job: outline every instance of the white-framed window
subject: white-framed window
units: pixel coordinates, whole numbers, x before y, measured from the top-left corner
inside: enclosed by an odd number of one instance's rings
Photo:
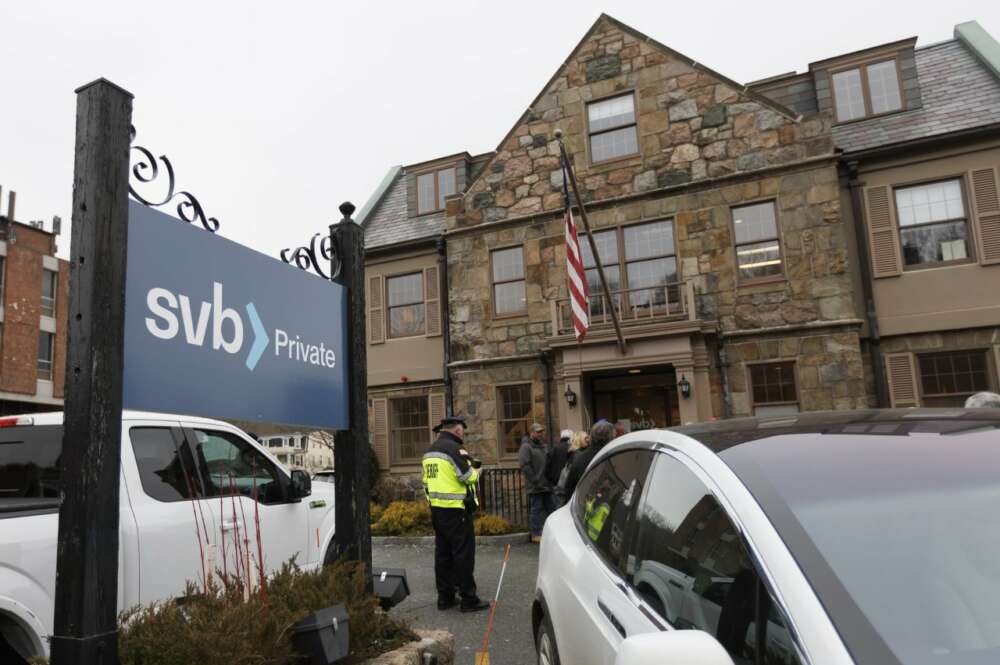
[[[57,286],[58,282],[58,273],[47,269],[43,269],[42,275],[41,313],[43,316],[54,317],[55,315]]]

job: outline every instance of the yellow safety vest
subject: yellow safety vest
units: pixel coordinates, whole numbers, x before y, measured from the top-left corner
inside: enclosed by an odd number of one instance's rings
[[[467,494],[467,488],[471,488],[474,502],[478,507],[478,500],[475,489],[479,474],[477,470],[470,465],[467,471],[463,474],[452,457],[446,453],[432,451],[425,454],[422,459],[423,475],[422,479],[426,495],[432,507],[451,508],[464,508]]]
[[[607,518],[610,512],[609,504],[605,503],[600,504],[595,510],[593,497],[585,503],[586,512],[585,515],[585,520],[587,527],[587,535],[592,541],[596,542],[602,531]]]

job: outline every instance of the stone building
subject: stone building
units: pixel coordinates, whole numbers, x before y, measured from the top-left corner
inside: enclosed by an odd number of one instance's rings
[[[840,152],[842,216],[858,231],[857,258],[851,257],[857,317],[865,319],[861,340],[875,374],[874,387],[883,406],[960,406],[973,391],[1000,389],[1000,300],[995,293],[1000,284],[1000,201],[997,171],[1000,166],[1000,44],[973,21],[955,26],[954,39],[918,48],[914,37],[811,64],[808,73],[785,75],[750,87],[792,105],[801,112],[829,112],[833,119],[833,139]]]
[[[954,403],[965,392],[931,393],[918,386],[925,364],[934,376],[964,374],[969,386],[996,386],[998,306],[981,284],[997,281],[995,191],[997,125],[994,91],[1000,89],[989,37],[973,24],[957,28],[955,41],[918,49],[910,39],[814,63],[805,74],[787,74],[743,86],[607,16],[602,14],[491,154],[455,155],[393,170],[365,212],[369,314],[369,375],[373,438],[385,469],[412,472],[433,424],[445,412],[463,413],[470,421],[469,446],[489,463],[513,463],[519,440],[533,420],[555,430],[584,428],[599,417],[614,420],[627,429],[668,426],[714,418],[887,405]],[[613,296],[603,297],[588,240],[580,235],[590,289],[591,331],[580,345],[572,334],[566,281],[562,180],[555,129],[562,130]],[[955,235],[956,219],[930,220],[945,230],[914,244],[901,215],[923,215],[912,202],[923,195],[954,199],[954,183],[942,194],[908,186],[957,178],[964,206],[965,257]],[[909,267],[907,252],[936,254],[925,270]],[[612,307],[620,315],[624,351],[612,326]],[[931,348],[953,354],[924,356]]]
[[[69,267],[67,262],[56,257],[56,234],[45,230],[42,222],[23,223],[15,220],[15,194],[10,192],[7,214],[0,217],[0,414],[12,414],[59,410],[63,402],[66,352],[66,328],[69,286]]]

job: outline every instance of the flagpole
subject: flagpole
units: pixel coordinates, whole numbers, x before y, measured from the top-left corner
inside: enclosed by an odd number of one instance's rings
[[[618,317],[618,312],[613,301],[597,246],[590,228],[587,212],[579,193],[577,183],[562,139],[563,133],[558,128],[554,133],[555,137],[559,144],[561,159],[564,171],[564,178],[568,180],[576,199],[592,254],[594,258],[602,288],[610,309],[613,323],[618,342],[618,346],[622,355],[626,355],[627,348]]]

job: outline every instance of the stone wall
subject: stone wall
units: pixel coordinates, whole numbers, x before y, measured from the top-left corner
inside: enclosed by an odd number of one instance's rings
[[[557,128],[564,130],[566,147],[573,159],[585,202],[598,201],[789,163],[833,152],[828,114],[816,114],[803,118],[759,95],[745,92],[742,87],[631,31],[608,18],[600,21],[522,118],[466,193],[466,214],[454,224],[473,225],[561,209],[563,204],[559,151],[552,132]],[[586,102],[634,90],[640,155],[591,166],[587,153]]]

